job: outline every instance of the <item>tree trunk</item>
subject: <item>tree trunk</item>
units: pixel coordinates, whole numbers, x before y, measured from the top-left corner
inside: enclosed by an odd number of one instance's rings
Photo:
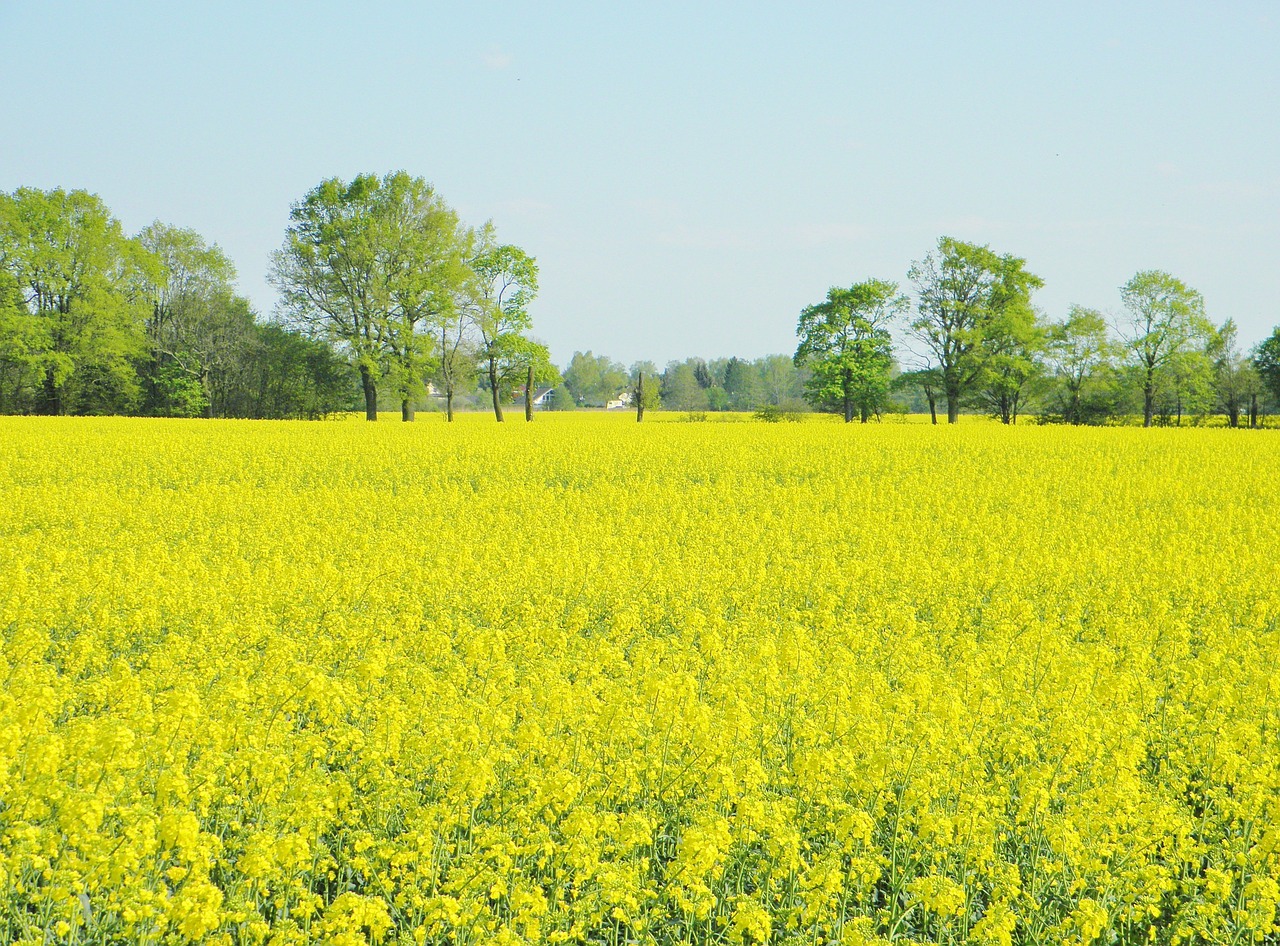
[[[865,406],[860,407],[860,420],[862,424],[868,423],[871,411]]]
[[[1154,413],[1154,397],[1153,382],[1148,374],[1148,378],[1144,386],[1144,421],[1143,426],[1147,428],[1151,427],[1153,423]]]
[[[453,390],[451,385],[446,386],[446,411],[447,421],[451,423],[454,419],[453,402]]]
[[[366,421],[377,421],[377,394],[376,383],[368,367],[362,365],[360,369],[361,379],[365,402],[366,416]]]
[[[1251,397],[1249,411],[1249,429],[1256,429],[1258,417],[1258,398],[1257,394],[1252,394]]]
[[[214,418],[214,399],[210,371],[206,368],[202,368],[200,375],[200,384],[206,398],[206,404],[204,412],[204,416],[209,419]]]
[[[931,389],[926,389],[925,394],[928,404],[932,424],[936,426],[938,422],[936,406],[936,398]]]
[[[945,393],[947,412],[947,420],[948,424],[954,424],[958,423],[959,408],[959,391],[948,389]]]
[[[850,371],[846,368],[843,373],[842,378],[842,390],[844,419],[846,423],[851,423],[853,416],[853,404],[850,389],[852,384]]]
[[[1229,427],[1234,428],[1239,428],[1239,406],[1237,402],[1233,400],[1228,405],[1228,417]]]
[[[415,407],[412,399],[406,397],[402,399],[402,422],[413,422],[415,419]]]
[[[491,387],[492,403],[496,421],[500,423],[504,421],[503,411],[500,402],[500,394],[496,368],[496,360],[490,357],[488,372]]]
[[[56,416],[62,414],[62,401],[60,387],[56,380],[53,367],[46,368],[43,385],[44,391],[44,402],[40,413],[51,416]]]
[[[637,386],[635,392],[637,416],[637,422],[642,422],[644,413],[644,379],[643,372],[638,372]]]
[[[529,364],[527,372],[527,377],[525,397],[525,416],[526,422],[531,422],[533,418],[534,376],[534,370],[532,364]]]

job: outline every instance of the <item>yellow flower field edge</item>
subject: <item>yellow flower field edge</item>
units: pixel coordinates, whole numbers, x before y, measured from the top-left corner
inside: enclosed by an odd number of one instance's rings
[[[1280,514],[1280,447],[1271,434],[1228,431],[743,423],[639,425],[611,415],[563,415],[526,425],[189,422],[112,419],[0,419],[0,941],[31,943],[698,943],[1275,943],[1280,870]]]

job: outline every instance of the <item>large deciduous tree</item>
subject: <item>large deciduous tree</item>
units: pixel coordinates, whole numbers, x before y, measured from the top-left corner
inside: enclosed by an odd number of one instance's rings
[[[1169,388],[1172,379],[1167,377],[1193,348],[1195,341],[1209,337],[1212,327],[1206,317],[1202,295],[1177,278],[1163,271],[1150,270],[1137,273],[1121,289],[1121,297],[1128,314],[1127,323],[1120,329],[1131,360],[1137,370],[1143,397],[1144,428],[1152,425],[1161,388]]]
[[[455,357],[460,351],[466,323],[459,301],[459,289],[474,275],[467,265],[473,237],[460,223],[457,215],[427,181],[399,172],[384,179],[384,197],[380,223],[380,239],[388,255],[388,292],[391,303],[385,334],[389,350],[388,373],[401,402],[402,420],[413,421],[415,401],[423,395],[428,376],[441,367],[450,380],[448,400],[450,420]]]
[[[348,184],[335,177],[322,182],[292,207],[284,244],[273,256],[269,277],[280,293],[282,309],[288,319],[310,333],[345,350],[359,370],[367,420],[377,420],[378,385],[388,350],[388,323],[393,303],[389,276],[393,262],[385,244],[384,210],[386,205],[384,181],[373,175],[360,175]]]
[[[894,379],[891,385],[892,390],[907,393],[913,393],[917,391],[924,396],[930,414],[931,424],[937,425],[937,402],[943,387],[942,373],[935,367],[921,367],[902,372]]]
[[[1044,368],[1041,358],[1047,342],[1047,328],[1027,301],[1017,301],[998,311],[985,334],[986,360],[978,385],[980,396],[992,413],[1007,425],[1015,424],[1029,389],[1042,377]]]
[[[1105,416],[1111,409],[1108,384],[1117,349],[1110,336],[1107,323],[1102,314],[1095,310],[1073,304],[1066,319],[1049,327],[1046,358],[1051,377],[1057,386],[1057,405],[1064,421],[1070,424],[1085,424]]]
[[[135,362],[145,354],[146,283],[153,278],[159,264],[137,241],[126,237],[120,224],[99,197],[82,190],[19,188],[11,194],[0,194],[0,266],[5,272],[6,320],[13,322],[13,337],[6,341],[6,361],[38,375],[34,405],[43,413],[127,411],[136,405],[139,393]]]
[[[800,339],[794,358],[796,366],[807,366],[811,372],[806,393],[808,400],[819,410],[839,410],[847,423],[857,414],[864,423],[879,409],[888,391],[892,361],[892,344],[889,325],[908,305],[895,283],[871,279],[846,288],[833,287],[823,302],[806,307],[798,318],[797,335]]]
[[[152,304],[146,330],[152,358],[145,373],[148,413],[184,416],[214,413],[218,394],[215,389],[231,366],[245,356],[244,348],[251,338],[254,320],[246,301],[234,296],[235,267],[216,244],[208,244],[196,231],[173,227],[157,221],[145,228],[138,237],[142,244],[161,264],[146,286]]]
[[[935,252],[912,264],[908,274],[917,294],[917,316],[910,326],[913,336],[923,344],[941,375],[949,423],[957,422],[961,403],[981,381],[993,355],[999,351],[998,335],[1009,330],[1011,312],[1029,305],[1030,293],[1044,284],[1040,278],[1026,270],[1024,259],[994,253],[989,247],[941,237]]]
[[[532,325],[528,307],[538,289],[536,260],[514,245],[495,245],[487,234],[481,241],[480,251],[470,264],[476,278],[476,299],[474,321],[479,340],[479,357],[484,365],[496,421],[503,422],[502,396],[518,378],[525,378],[530,365],[535,365],[535,375],[541,378],[554,375],[546,348],[525,335]]]
[[[1226,413],[1229,427],[1239,427],[1241,411],[1247,412],[1251,420],[1254,414],[1250,409],[1251,398],[1255,397],[1259,387],[1259,380],[1251,360],[1239,347],[1237,327],[1233,319],[1229,319],[1215,330],[1210,338],[1207,353],[1212,365],[1213,386],[1217,401],[1217,408]]]
[[[1261,386],[1274,402],[1280,403],[1280,326],[1273,330],[1272,334],[1257,345],[1253,353],[1252,363],[1255,371],[1260,380]],[[1254,416],[1253,420],[1256,424],[1256,404],[1250,408]]]

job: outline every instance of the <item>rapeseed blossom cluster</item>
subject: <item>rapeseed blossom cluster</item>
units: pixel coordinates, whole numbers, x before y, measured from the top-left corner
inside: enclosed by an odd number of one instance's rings
[[[1121,944],[1266,943],[1280,937],[1280,518],[1274,501],[1280,458],[1272,438],[1228,431],[727,423],[638,425],[605,415],[563,415],[527,425],[180,422],[115,419],[0,419],[0,942],[30,943],[391,944]]]

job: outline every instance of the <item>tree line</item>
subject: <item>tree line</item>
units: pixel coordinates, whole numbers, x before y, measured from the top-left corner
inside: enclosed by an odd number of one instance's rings
[[[549,406],[555,409],[595,408],[608,406],[621,396],[629,398],[629,406],[635,406],[642,378],[649,380],[643,396],[646,406],[686,412],[725,411],[755,411],[767,405],[790,411],[809,410],[803,398],[808,369],[797,366],[789,355],[775,354],[751,360],[735,357],[708,359],[693,357],[670,362],[661,370],[651,361],[638,361],[628,368],[606,356],[576,351],[563,372],[563,383],[554,390]]]
[[[1124,315],[1110,319],[1095,309],[1073,305],[1061,321],[1049,321],[1031,302],[1042,283],[1021,258],[946,237],[907,271],[912,297],[890,281],[875,279],[833,289],[799,314],[795,355],[635,363],[629,369],[603,355],[576,351],[562,376],[533,334],[529,306],[538,291],[538,263],[519,247],[498,241],[493,222],[469,227],[425,179],[397,172],[323,181],[292,206],[284,241],[272,257],[269,276],[281,299],[274,321],[262,320],[234,289],[235,269],[220,248],[191,230],[156,222],[131,237],[98,196],[79,190],[21,188],[0,195],[0,413],[121,413],[153,416],[318,417],[363,406],[367,419],[376,420],[379,402],[395,402],[408,422],[421,404],[438,404],[451,421],[456,405],[473,406],[483,397],[498,420],[519,396],[530,418],[536,390],[545,406],[561,409],[628,404],[684,411],[820,410],[866,421],[889,410],[943,410],[951,423],[964,411],[985,411],[1012,425],[1022,413],[1079,425],[1141,415],[1146,426],[1222,412],[1231,426],[1256,425],[1260,414],[1280,405],[1280,328],[1250,352],[1242,349],[1234,321],[1211,323],[1200,294],[1167,272],[1141,271],[1120,289]],[[895,351],[895,332],[908,346]]]
[[[987,412],[1009,425],[1032,407],[1041,419],[1088,425],[1140,414],[1144,425],[1181,422],[1185,415],[1225,414],[1229,426],[1258,426],[1261,411],[1280,405],[1280,327],[1251,351],[1243,350],[1232,318],[1216,326],[1207,316],[1202,295],[1171,274],[1156,270],[1140,271],[1119,289],[1124,313],[1110,320],[1099,311],[1074,304],[1061,321],[1051,321],[1033,306],[1031,296],[1044,282],[1026,268],[1025,259],[943,236],[935,249],[907,270],[915,303],[893,282],[876,279],[831,289],[823,301],[804,308],[798,320],[795,362],[810,370],[804,394],[813,407],[865,421],[893,405],[895,397],[922,397],[935,424],[940,404],[953,424],[963,409]],[[917,363],[902,372],[892,344],[895,329],[906,338]]]
[[[350,407],[349,368],[330,346],[288,327],[256,319],[248,301],[234,292],[235,269],[220,249],[193,232],[156,222],[130,237],[99,197],[82,190],[22,188],[0,196],[0,413],[118,413],[160,416],[317,417]]]
[[[278,318],[265,322],[234,289],[235,269],[221,249],[194,231],[156,222],[131,236],[98,196],[82,190],[20,188],[0,195],[0,413],[140,414],[149,416],[316,417],[362,405],[369,420],[376,419],[380,393],[396,398],[407,421],[428,391],[441,391],[450,420],[454,395],[475,385],[488,392],[497,420],[512,391],[559,378],[544,346],[530,337],[529,303],[537,291],[537,262],[516,246],[499,243],[492,224],[469,228],[426,181],[401,172],[323,181],[292,206],[283,245],[272,257],[269,278],[280,294]]]

